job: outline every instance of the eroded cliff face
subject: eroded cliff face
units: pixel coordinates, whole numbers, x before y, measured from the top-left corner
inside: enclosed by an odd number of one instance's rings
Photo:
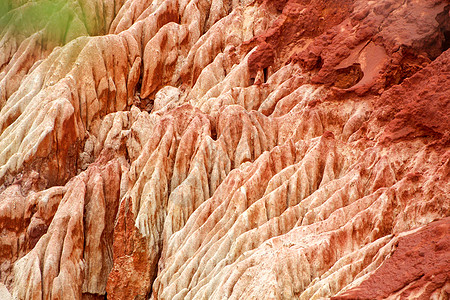
[[[315,299],[330,297],[334,299],[448,299],[450,287],[450,2],[435,0],[347,0],[339,1],[317,0],[137,0],[55,1],[45,15],[25,28],[16,25],[51,2],[6,1],[0,27],[0,299]]]

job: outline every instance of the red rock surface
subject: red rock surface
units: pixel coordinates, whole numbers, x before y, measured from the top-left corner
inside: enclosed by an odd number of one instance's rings
[[[433,222],[426,226],[412,232],[406,232],[397,237],[393,246],[394,250],[392,256],[386,259],[384,263],[374,272],[368,275],[366,279],[359,285],[341,294],[330,299],[382,299],[390,297],[411,298],[417,295],[425,299],[440,298],[444,298],[446,293],[448,293],[450,270],[448,263],[450,261],[449,240],[445,238],[450,230],[450,218],[445,219]],[[442,292],[436,293],[439,288]]]
[[[321,0],[249,1],[193,0],[54,1],[8,1],[0,5],[0,299],[122,299],[448,299],[450,289],[450,2],[441,0],[355,0],[335,1]]]

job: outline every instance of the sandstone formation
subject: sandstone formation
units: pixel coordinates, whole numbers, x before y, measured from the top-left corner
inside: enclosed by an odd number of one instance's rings
[[[450,292],[450,52],[450,2],[446,0],[344,0],[340,1],[318,0],[54,0],[23,1],[9,0],[0,8],[0,299],[448,299]]]

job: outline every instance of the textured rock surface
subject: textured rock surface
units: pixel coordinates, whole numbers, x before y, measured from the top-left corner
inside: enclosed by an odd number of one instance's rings
[[[450,2],[435,0],[347,0],[343,1],[307,0],[178,0],[54,1],[7,1],[0,9],[0,299],[202,299],[448,299],[450,288]],[[46,12],[34,20],[35,12]],[[28,27],[16,25],[29,20]]]

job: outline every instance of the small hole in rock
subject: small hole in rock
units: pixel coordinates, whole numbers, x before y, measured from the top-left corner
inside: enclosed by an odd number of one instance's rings
[[[364,73],[361,69],[361,65],[356,63],[348,67],[336,70],[337,72],[336,79],[334,85],[334,86],[342,89],[346,89],[351,87],[358,83],[363,77]]]
[[[211,137],[213,140],[217,140],[217,132],[215,124],[211,124]]]
[[[317,59],[314,69],[320,70],[322,68],[323,64],[323,60],[321,56],[320,55]]]
[[[268,68],[263,68],[264,82],[265,83],[267,82],[268,78]]]

